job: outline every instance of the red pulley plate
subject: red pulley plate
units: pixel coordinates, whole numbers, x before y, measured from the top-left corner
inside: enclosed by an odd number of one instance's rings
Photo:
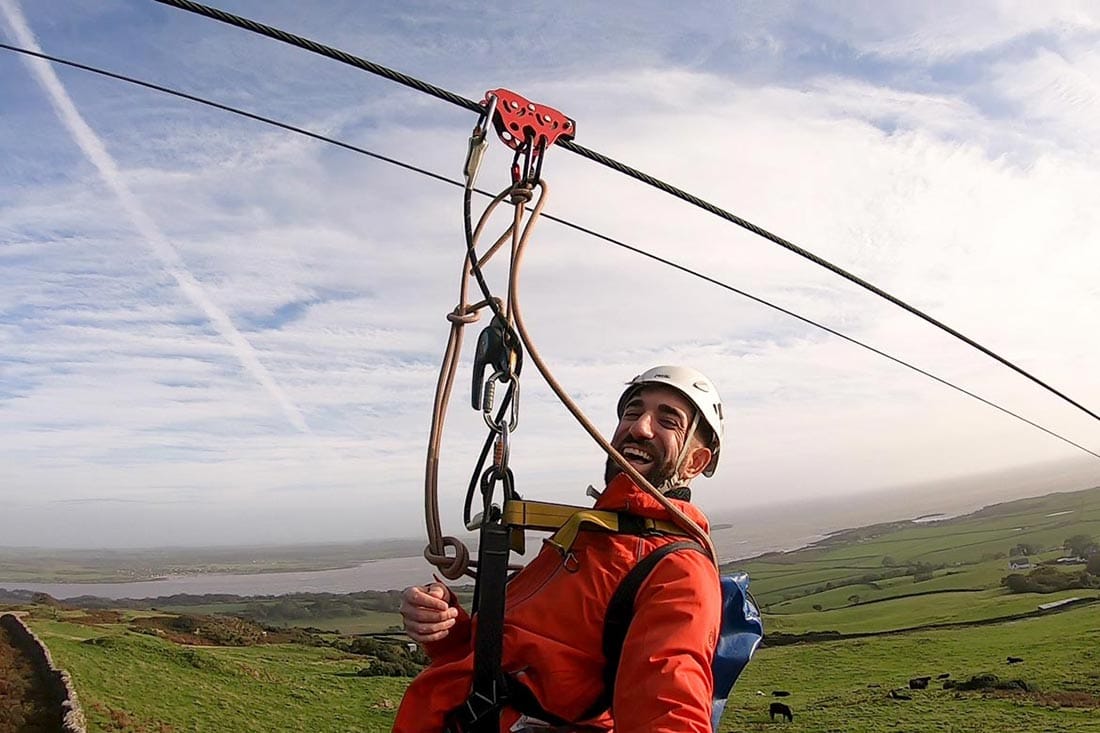
[[[517,93],[501,88],[486,92],[485,97],[481,103],[486,109],[490,109],[492,97],[497,98],[493,115],[493,124],[502,141],[512,149],[517,149],[529,139],[532,144],[532,154],[537,155],[540,148],[545,149],[553,145],[559,138],[569,140],[573,139],[575,132],[575,122],[556,109],[531,102]]]

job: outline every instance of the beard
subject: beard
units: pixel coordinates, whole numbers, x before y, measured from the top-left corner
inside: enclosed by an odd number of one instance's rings
[[[650,484],[659,489],[676,478],[676,467],[673,459],[665,457],[660,449],[651,444],[626,440],[613,447],[621,453],[624,447],[632,445],[644,450],[655,458],[647,471],[639,471]],[[605,485],[610,483],[615,477],[624,472],[618,463],[609,456],[605,465]]]

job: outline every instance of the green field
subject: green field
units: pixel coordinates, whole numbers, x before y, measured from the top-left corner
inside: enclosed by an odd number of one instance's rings
[[[89,721],[89,731],[222,731],[263,732],[272,731],[363,732],[388,730],[407,678],[357,677],[355,672],[366,664],[363,659],[331,649],[289,644],[230,647],[185,647],[160,638],[130,632],[115,624],[95,628],[68,621],[33,620],[30,625],[49,647],[55,659],[71,673]]]
[[[902,634],[864,639],[762,648],[734,690],[721,730],[765,730],[781,724],[766,720],[771,690],[791,691],[787,701],[797,713],[792,731],[970,730],[979,722],[990,731],[1100,731],[1100,613],[1091,606],[1039,618],[989,626]],[[187,647],[154,637],[125,631],[121,625],[91,626],[39,618],[30,624],[73,676],[90,721],[89,731],[388,731],[407,678],[356,677],[363,660],[331,649],[285,644],[242,647]],[[912,701],[891,700],[887,692],[904,686],[910,677],[949,673],[958,681],[986,672],[1026,681],[1033,692],[993,693],[944,691],[933,681],[932,689],[911,691]],[[1006,665],[1007,656],[1023,657],[1022,665]]]
[[[781,615],[812,613],[816,605],[826,611],[848,607],[870,601],[947,591],[999,590],[1001,578],[1010,573],[1007,556],[1012,547],[1024,542],[1042,549],[1031,561],[1052,560],[1065,554],[1062,543],[1073,534],[1086,534],[1100,539],[1100,488],[996,505],[964,517],[931,523],[897,522],[838,533],[815,545],[794,552],[774,553],[728,567],[750,573],[752,591],[767,613]],[[905,627],[925,624],[923,603],[915,602],[912,623],[902,623]],[[926,579],[905,571],[919,563],[936,568]],[[864,609],[870,630],[874,630],[876,611]],[[986,604],[995,615],[999,615],[995,603]],[[950,605],[947,592],[938,596]]]
[[[839,533],[812,547],[738,563],[749,572],[773,644],[762,647],[732,695],[721,730],[892,731],[1100,731],[1100,589],[1082,586],[1047,594],[1007,592],[1000,579],[1009,573],[1007,553],[1021,542],[1034,546],[1033,563],[1063,556],[1062,542],[1076,533],[1100,537],[1100,489],[999,505],[970,516],[931,524],[895,523]],[[328,647],[299,644],[261,644],[237,647],[187,646],[132,629],[133,618],[151,613],[134,610],[94,626],[79,612],[37,606],[29,622],[51,649],[57,662],[73,674],[92,731],[170,732],[191,731],[388,731],[408,678],[358,677],[355,672],[371,661]],[[372,612],[289,623],[349,633],[381,630],[398,622],[393,612]],[[979,674],[995,674],[1013,689],[962,692],[945,688],[934,678],[929,690],[905,690],[909,678],[945,674],[962,683]],[[271,599],[161,609],[161,613],[239,613]],[[796,717],[792,724],[767,719],[772,690],[785,690]],[[1085,599],[1086,605],[1040,613],[1038,605],[1069,598]],[[853,636],[835,640],[796,636],[810,631]],[[1058,570],[1091,583],[1080,565]],[[889,691],[903,689],[909,700],[891,699]],[[1025,661],[1008,665],[1010,655]]]
[[[782,724],[768,722],[767,710],[772,690],[789,690],[788,703],[796,713],[791,730],[822,731],[1100,731],[1100,610],[1093,606],[1050,616],[998,625],[761,649],[737,684],[723,720],[722,730],[782,730]],[[910,678],[948,673],[960,681],[988,671],[1004,679],[1022,679],[1039,690],[1035,693],[993,693],[944,691],[934,678],[928,690],[905,691],[913,700],[894,700],[887,697],[890,689],[906,687]],[[1007,656],[1023,657],[1023,664],[1007,665]],[[768,694],[757,697],[757,689]]]

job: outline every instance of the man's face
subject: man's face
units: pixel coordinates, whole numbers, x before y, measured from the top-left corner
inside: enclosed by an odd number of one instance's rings
[[[691,402],[676,390],[658,385],[643,387],[627,403],[611,441],[612,446],[621,453],[634,468],[653,485],[659,487],[675,475],[676,463],[685,442],[695,409]],[[609,482],[623,470],[609,457],[605,471],[605,481]]]

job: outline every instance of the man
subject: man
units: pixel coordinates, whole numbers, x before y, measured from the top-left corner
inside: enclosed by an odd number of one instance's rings
[[[632,622],[624,641],[609,710],[593,710],[605,688],[603,641],[605,613],[611,596],[631,568],[654,549],[684,537],[665,534],[631,534],[581,531],[567,554],[546,543],[535,559],[508,583],[504,626],[502,671],[529,693],[527,702],[502,710],[501,731],[540,731],[539,721],[571,724],[553,731],[616,731],[620,733],[709,733],[713,684],[711,664],[720,624],[721,596],[717,572],[708,556],[694,551],[672,552],[660,560],[637,591]],[[619,423],[610,442],[633,467],[706,531],[707,518],[690,503],[689,482],[701,473],[710,477],[716,467],[723,431],[720,399],[711,381],[692,368],[664,366],[651,369],[631,380],[618,403]],[[431,733],[447,730],[447,715],[464,703],[471,688],[475,618],[471,619],[444,584],[406,588],[401,611],[407,635],[424,646],[433,663],[410,684],[398,711],[394,733]],[[594,508],[668,521],[668,512],[609,458],[605,474],[607,486]]]

